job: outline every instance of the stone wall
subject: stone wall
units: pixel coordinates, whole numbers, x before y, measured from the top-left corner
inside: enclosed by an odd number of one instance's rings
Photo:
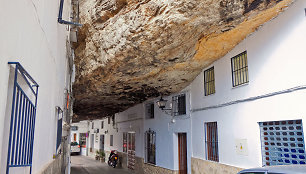
[[[204,160],[199,159],[195,158],[191,158],[191,166],[192,174],[235,174],[244,169],[236,167],[223,164],[216,162]]]
[[[175,171],[164,168],[149,164],[144,164],[143,167],[144,173],[147,174],[178,174],[178,171]]]

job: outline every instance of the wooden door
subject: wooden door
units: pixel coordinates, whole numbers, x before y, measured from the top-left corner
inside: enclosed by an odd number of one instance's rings
[[[186,133],[178,133],[178,148],[179,164],[179,174],[187,174],[187,137]]]
[[[104,135],[100,135],[100,150],[103,151],[104,151]]]
[[[135,133],[128,133],[128,161],[127,159],[128,167],[129,169],[134,170],[135,168],[136,159],[135,158]]]

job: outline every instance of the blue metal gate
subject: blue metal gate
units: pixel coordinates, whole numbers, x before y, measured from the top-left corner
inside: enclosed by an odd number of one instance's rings
[[[34,136],[35,122],[37,102],[38,88],[39,86],[29,74],[24,69],[19,62],[8,62],[8,64],[15,65],[14,83],[11,114],[9,139],[8,148],[7,163],[6,174],[10,174],[9,173],[10,168],[15,167],[30,167],[30,174],[31,174],[32,170],[32,160],[33,152]],[[20,84],[21,81],[26,82],[25,85]],[[22,86],[26,86],[26,88],[24,89],[22,89]],[[30,91],[31,96],[27,95]]]

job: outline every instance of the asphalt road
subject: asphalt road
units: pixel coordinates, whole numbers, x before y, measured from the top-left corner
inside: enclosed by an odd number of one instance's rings
[[[131,172],[126,169],[116,168],[115,169],[109,166],[105,163],[101,163],[101,162],[85,156],[78,155],[76,156],[71,156],[71,174],[131,174]]]

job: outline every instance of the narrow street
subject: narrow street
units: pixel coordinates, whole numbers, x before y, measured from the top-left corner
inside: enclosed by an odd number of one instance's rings
[[[119,168],[115,168],[115,169],[109,166],[105,163],[102,163],[93,159],[89,157],[79,155],[77,156],[71,156],[71,174],[131,174],[131,172],[125,169]]]

